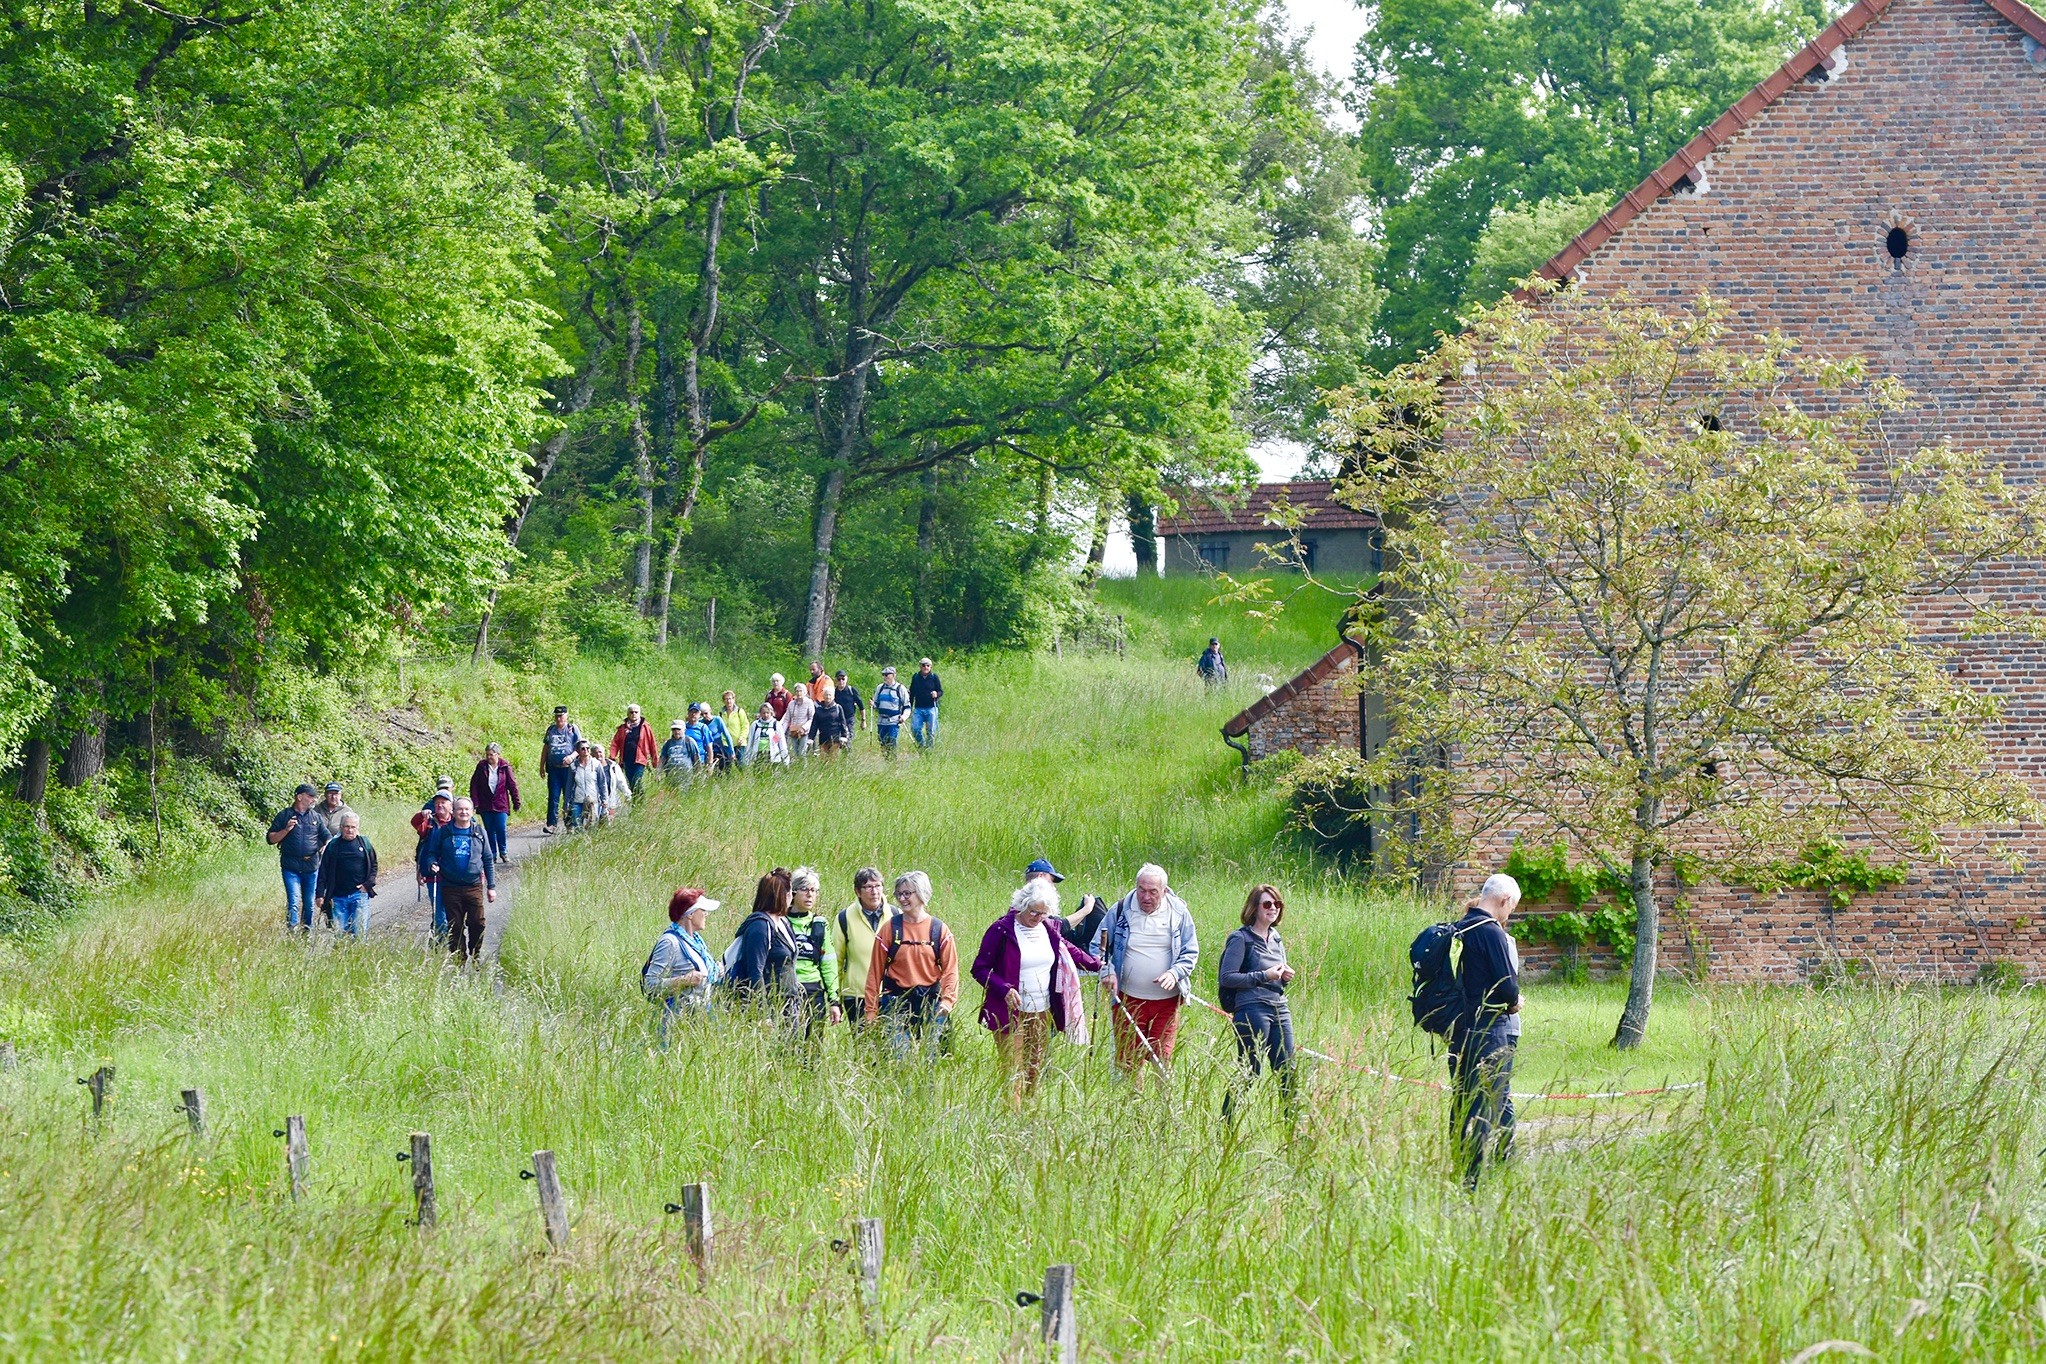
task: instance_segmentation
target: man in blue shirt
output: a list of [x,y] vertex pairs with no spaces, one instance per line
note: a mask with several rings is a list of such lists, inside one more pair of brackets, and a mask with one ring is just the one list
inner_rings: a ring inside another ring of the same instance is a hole
[[884,754],[891,758],[895,755],[902,721],[910,709],[909,692],[898,681],[896,668],[891,665],[883,669],[883,680],[877,687],[872,701],[876,735]]
[[570,790],[577,744],[582,738],[576,726],[569,722],[567,706],[558,704],[554,709],[554,722],[543,734],[541,758],[548,791],[548,803],[544,834],[554,834],[564,805],[573,801]]
[[684,721],[677,719],[671,726],[671,736],[663,743],[659,756],[659,765],[663,773],[671,777],[686,776],[702,762],[702,754],[699,744],[687,733]]
[[433,831],[427,854],[439,879],[442,908],[447,918],[449,950],[459,963],[480,959],[483,948],[486,902],[495,902],[495,864],[486,832],[474,817],[473,803],[465,796],[454,802],[452,822]]

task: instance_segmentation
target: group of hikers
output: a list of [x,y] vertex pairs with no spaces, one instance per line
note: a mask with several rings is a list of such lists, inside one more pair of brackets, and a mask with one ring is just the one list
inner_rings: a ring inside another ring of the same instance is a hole
[[883,668],[870,702],[841,669],[828,675],[819,661],[810,662],[810,679],[790,687],[782,673],[771,674],[768,690],[751,713],[740,706],[735,691],[723,691],[720,704],[691,702],[684,717],[672,721],[666,740],[659,739],[638,705],[630,705],[606,748],[583,735],[560,704],[541,740],[541,765],[547,781],[548,801],[545,833],[582,827],[609,817],[637,790],[650,770],[678,777],[751,765],[786,766],[813,755],[827,757],[846,750],[870,722],[882,754],[894,757],[905,723],[917,748],[929,748],[937,741],[942,683],[930,658],[922,658],[905,685],[892,664]]
[[[713,953],[704,931],[723,903],[692,886],[675,890],[668,904],[669,923],[640,970],[639,987],[658,1007],[663,1044],[677,1020],[735,1009],[767,1012],[806,1046],[840,1023],[873,1036],[899,1061],[945,1054],[960,990],[960,950],[953,928],[931,912],[933,885],[924,871],[905,871],[886,883],[878,868],[862,867],[851,877],[852,900],[834,913],[823,904],[824,884],[815,868],[775,868],[757,879],[752,906],[723,953]],[[1193,915],[1155,863],[1140,867],[1131,889],[1114,903],[1083,893],[1067,916],[1053,863],[1040,857],[1027,866],[1005,909],[981,933],[967,973],[983,991],[977,1021],[997,1039],[1010,1105],[1020,1107],[1037,1089],[1053,1032],[1085,1046],[1090,1029],[1081,976],[1096,975],[1110,1020],[1116,1069],[1139,1088],[1147,1071],[1169,1074],[1184,1005],[1193,1000],[1201,949]],[[1460,950],[1444,968],[1461,999],[1445,1016],[1456,1123],[1467,1181],[1474,1184],[1488,1152],[1502,1159],[1510,1152],[1513,1117],[1509,1082],[1519,1033],[1518,956],[1505,926],[1519,899],[1518,885],[1502,874],[1488,880],[1462,920],[1443,926]],[[1215,970],[1217,1005],[1230,1018],[1245,1079],[1272,1072],[1289,1116],[1297,1105],[1296,1046],[1287,990],[1296,976],[1280,931],[1286,903],[1275,885],[1251,886]],[[1232,1085],[1223,1107],[1225,1119],[1236,1114],[1238,1088]]]

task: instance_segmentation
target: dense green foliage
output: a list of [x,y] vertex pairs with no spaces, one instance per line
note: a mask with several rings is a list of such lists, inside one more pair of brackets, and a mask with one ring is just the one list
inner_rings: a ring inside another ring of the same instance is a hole
[[1830,14],[1826,0],[1540,0],[1526,5],[1494,5],[1481,0],[1384,0],[1360,49],[1358,68],[1364,170],[1380,220],[1383,254],[1377,282],[1388,292],[1377,321],[1383,362],[1412,360],[1469,305],[1490,305],[1502,286],[1530,272],[1623,192],[1632,187],[1813,35]]
[[[980,1359],[1029,1356],[1034,1319],[1008,1296],[1040,1283],[1044,1264],[1077,1264],[1081,1331],[1088,1350],[1121,1359],[1785,1358],[1828,1338],[1861,1342],[1891,1358],[2024,1358],[2039,1349],[2039,1151],[2046,1143],[2037,1010],[2022,997],[1887,990],[1745,992],[1671,987],[1652,1040],[1623,1059],[1604,1045],[1617,990],[1537,984],[1528,993],[1520,1083],[1531,1090],[1707,1081],[1702,1093],[1598,1103],[1523,1104],[1523,1164],[1467,1197],[1457,1188],[1437,1092],[1319,1065],[1307,1083],[1306,1117],[1289,1131],[1271,1094],[1232,1133],[1217,1118],[1232,1049],[1217,1020],[1189,1017],[1170,1102],[1135,1101],[1107,1075],[1101,1053],[1058,1045],[1042,1096],[1011,1117],[993,1068],[992,1046],[969,1018],[956,1059],[932,1074],[879,1064],[835,1035],[813,1063],[744,1022],[685,1035],[664,1053],[629,980],[663,921],[661,900],[677,881],[741,900],[758,868],[811,860],[825,869],[834,908],[859,862],[934,876],[938,910],[969,936],[1002,905],[1020,860],[1042,850],[1070,874],[1065,889],[1118,893],[1143,858],[1159,858],[1200,916],[1206,984],[1247,882],[1271,876],[1287,897],[1301,1039],[1329,1053],[1432,1078],[1441,1065],[1406,1021],[1404,942],[1437,907],[1379,897],[1276,847],[1278,800],[1238,778],[1214,725],[1254,692],[1247,681],[1213,694],[1184,665],[1218,617],[1188,600],[1144,620],[1127,661],[1106,654],[960,664],[949,671],[946,747],[887,766],[871,753],[783,779],[722,781],[659,796],[611,831],[560,844],[522,870],[498,993],[397,940],[344,949],[283,941],[272,852],[235,846],[197,867],[154,877],[35,943],[0,947],[0,1031],[23,1063],[0,1077],[0,1330],[23,1355],[143,1359]],[[731,675],[728,661],[680,655],[670,665],[577,665],[532,691],[518,727],[473,730],[504,698],[464,692],[436,713],[467,731],[509,739],[520,763],[558,690],[586,714],[671,701]],[[830,1247],[859,1215],[885,1219],[888,1260],[878,1335],[870,1346],[848,1262]],[[719,1234],[709,1289],[698,1292],[676,1218],[662,1215],[682,1183],[708,1177]],[[557,1152],[573,1218],[573,1246],[546,1255],[531,1186],[517,1176],[536,1148]],[[409,1171],[391,1159],[414,1129],[433,1133],[441,1228],[429,1238],[408,1227]],[[307,1117],[313,1164],[306,1202],[290,1202],[273,1136],[287,1112]],[[1307,632],[1269,644],[1229,635],[1240,672],[1284,671],[1320,649]],[[113,1103],[97,1133],[75,1076],[116,1065]],[[193,1144],[173,1107],[177,1089],[202,1085],[210,1134]],[[404,810],[371,812],[371,835],[392,842]]]

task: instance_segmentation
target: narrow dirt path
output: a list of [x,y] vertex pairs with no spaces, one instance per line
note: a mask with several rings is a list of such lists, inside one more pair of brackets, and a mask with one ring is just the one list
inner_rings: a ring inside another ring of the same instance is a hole
[[[538,823],[510,828],[507,840],[508,861],[498,864],[498,900],[485,908],[484,961],[494,963],[497,958],[500,942],[516,902],[520,869],[552,840],[543,835]],[[387,870],[382,882],[392,888],[381,893],[379,900],[389,895],[393,902],[389,910],[373,919],[373,933],[406,935],[422,949],[432,946],[432,906],[416,883],[408,845],[406,855],[394,875]],[[402,895],[408,881],[418,897]]]

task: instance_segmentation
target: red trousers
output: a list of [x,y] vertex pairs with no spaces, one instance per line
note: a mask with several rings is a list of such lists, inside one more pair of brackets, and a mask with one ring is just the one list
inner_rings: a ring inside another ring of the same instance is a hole
[[1150,1056],[1143,1043],[1148,1041],[1159,1062],[1169,1064],[1179,1023],[1181,1000],[1176,996],[1157,1000],[1133,998],[1123,994],[1112,1011],[1117,1067],[1126,1072],[1150,1064]]

